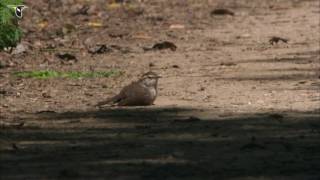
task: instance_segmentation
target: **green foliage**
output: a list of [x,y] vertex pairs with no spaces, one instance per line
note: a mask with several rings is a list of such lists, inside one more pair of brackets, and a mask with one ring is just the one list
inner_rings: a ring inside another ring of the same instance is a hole
[[14,47],[18,43],[21,38],[22,33],[21,32],[20,28],[18,26],[17,20],[14,14],[14,8],[10,7],[10,5],[18,5],[22,4],[23,0],[1,0],[0,3],[0,50],[6,47]]
[[6,47],[15,47],[17,43],[20,39],[22,34],[20,29],[18,27],[11,25],[5,24],[7,25],[0,25],[0,49],[2,49]]
[[17,77],[26,78],[36,78],[40,79],[57,78],[70,78],[74,79],[85,78],[90,78],[109,77],[114,76],[121,75],[121,72],[116,70],[107,71],[101,72],[60,72],[49,70],[45,70],[47,71],[34,71],[18,72],[13,74]]

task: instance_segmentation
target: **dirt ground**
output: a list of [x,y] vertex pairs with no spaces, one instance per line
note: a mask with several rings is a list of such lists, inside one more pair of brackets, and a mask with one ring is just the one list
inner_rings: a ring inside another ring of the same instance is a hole
[[[0,138],[0,179],[183,179],[224,179],[251,180],[255,179],[320,180],[320,78],[320,2],[315,0],[160,0],[130,1],[124,4],[113,4],[103,0],[42,0],[38,1],[24,0],[27,7],[21,25],[25,35],[22,42],[26,52],[14,54],[0,51],[0,99],[1,125]],[[151,69],[162,76],[159,82],[159,95],[154,106],[121,108],[113,107],[102,109],[94,108],[94,104],[118,92],[123,87]],[[103,71],[116,70],[122,74],[106,78],[82,78],[78,79],[62,78],[37,79],[33,78],[18,78],[12,73],[36,70],[79,71]],[[165,40],[174,43],[178,49],[145,50]],[[75,56],[77,60],[66,60],[57,57],[57,52]],[[90,49],[104,45],[108,49],[100,53],[90,53]],[[216,9],[227,9],[234,13],[221,15],[212,13]],[[289,42],[270,42],[273,36],[284,38]]]

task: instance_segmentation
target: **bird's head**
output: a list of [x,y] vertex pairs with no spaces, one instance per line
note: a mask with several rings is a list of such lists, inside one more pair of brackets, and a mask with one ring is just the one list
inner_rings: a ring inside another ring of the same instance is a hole
[[140,81],[144,83],[144,85],[148,86],[149,87],[157,87],[157,83],[159,78],[161,78],[161,76],[160,76],[155,73],[151,71],[150,71],[146,73],[142,75],[142,76],[140,80]]

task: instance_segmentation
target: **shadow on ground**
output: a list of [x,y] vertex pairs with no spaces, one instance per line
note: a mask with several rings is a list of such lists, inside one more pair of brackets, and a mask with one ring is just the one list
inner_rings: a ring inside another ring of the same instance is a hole
[[209,110],[202,110],[171,108],[124,108],[122,109],[111,109],[76,112],[57,113],[49,112],[40,114],[26,115],[19,120],[26,123],[22,125],[1,127],[1,144],[2,142],[0,165],[2,179],[59,179],[63,178],[102,179],[255,179],[320,179],[320,130],[319,111],[309,112],[281,112],[266,114],[257,113],[247,114],[223,114]]

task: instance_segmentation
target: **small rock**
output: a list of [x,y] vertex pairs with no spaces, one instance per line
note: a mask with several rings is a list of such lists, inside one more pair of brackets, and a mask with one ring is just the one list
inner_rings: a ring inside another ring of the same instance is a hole
[[21,43],[17,45],[13,50],[11,54],[16,55],[18,55],[26,52],[27,50],[27,49],[26,45],[25,45]]

